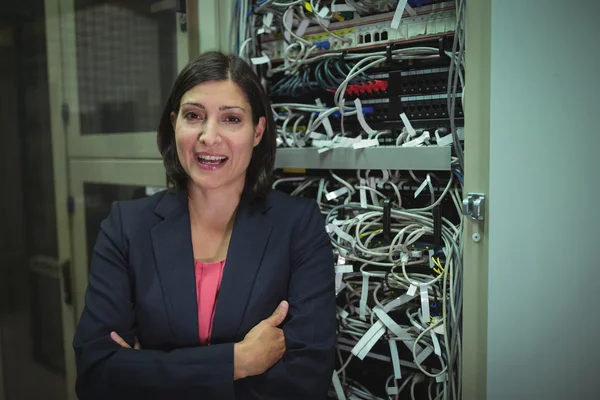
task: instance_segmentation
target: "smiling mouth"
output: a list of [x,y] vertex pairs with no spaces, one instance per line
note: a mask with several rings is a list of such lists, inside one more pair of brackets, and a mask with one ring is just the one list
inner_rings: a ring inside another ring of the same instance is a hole
[[196,155],[197,162],[203,165],[214,166],[220,165],[225,163],[228,159],[229,158],[225,156],[205,155]]

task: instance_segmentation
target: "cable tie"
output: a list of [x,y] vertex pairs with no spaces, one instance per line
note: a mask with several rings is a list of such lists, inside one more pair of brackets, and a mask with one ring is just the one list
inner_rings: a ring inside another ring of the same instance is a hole
[[[361,207],[366,209],[368,205],[367,200],[366,194],[366,190],[363,188],[361,188],[359,191],[360,197],[360,201]],[[366,186],[366,182],[365,179],[361,178],[360,179],[360,186],[363,187]]]

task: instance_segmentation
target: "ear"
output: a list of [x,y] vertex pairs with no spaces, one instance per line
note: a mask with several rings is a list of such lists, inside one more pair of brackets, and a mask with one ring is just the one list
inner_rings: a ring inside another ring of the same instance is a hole
[[176,121],[176,117],[177,117],[175,113],[173,112],[170,113],[170,118],[173,129],[174,131],[175,129]]
[[255,128],[254,141],[254,147],[256,147],[260,142],[263,136],[264,132],[266,128],[266,118],[264,117],[260,117],[258,122]]

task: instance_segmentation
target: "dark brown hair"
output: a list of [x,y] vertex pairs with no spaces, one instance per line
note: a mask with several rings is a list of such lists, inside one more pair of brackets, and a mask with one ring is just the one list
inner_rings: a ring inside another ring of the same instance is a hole
[[265,117],[266,121],[265,131],[260,142],[253,150],[252,156],[246,174],[246,180],[244,190],[244,196],[250,200],[264,198],[270,190],[275,158],[276,144],[276,134],[273,116],[269,98],[258,77],[250,66],[242,59],[234,55],[228,55],[218,52],[207,52],[190,62],[181,72],[175,82],[162,114],[158,129],[157,141],[159,150],[162,156],[167,175],[167,184],[169,189],[177,191],[186,189],[190,178],[183,168],[178,157],[174,131],[170,116],[172,112],[178,114],[182,97],[188,91],[202,82],[230,80],[236,83],[244,92],[251,107],[253,123],[256,127],[260,117]]

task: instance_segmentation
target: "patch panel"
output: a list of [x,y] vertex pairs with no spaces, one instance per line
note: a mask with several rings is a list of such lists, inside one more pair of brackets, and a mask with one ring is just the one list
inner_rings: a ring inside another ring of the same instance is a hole
[[[315,54],[339,50],[358,50],[385,45],[392,43],[448,34],[454,31],[456,23],[456,14],[454,9],[432,13],[403,18],[398,29],[392,29],[390,24],[393,14],[389,15],[383,20],[336,30],[330,28],[333,33],[344,40],[341,40],[332,36],[327,32],[320,32],[301,36],[304,40],[319,47],[315,50]],[[280,36],[278,39],[267,36],[262,41],[262,51],[271,58],[272,62],[278,62],[282,60],[287,43]],[[325,47],[324,43],[328,43]]]

